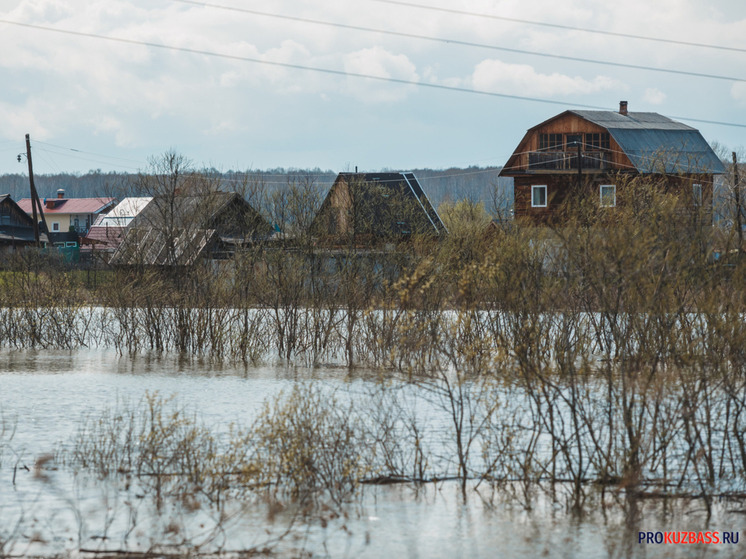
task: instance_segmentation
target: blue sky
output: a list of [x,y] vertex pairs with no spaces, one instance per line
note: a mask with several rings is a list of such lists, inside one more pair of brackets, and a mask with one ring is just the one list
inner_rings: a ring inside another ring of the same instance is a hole
[[[630,0],[625,2],[518,0],[408,1],[431,9],[379,0],[218,0],[201,3],[171,0],[0,0],[0,173],[25,172],[15,155],[24,149],[24,134],[31,133],[36,173],[146,169],[148,158],[173,148],[199,165],[239,170],[281,167],[370,170],[503,165],[528,128],[570,107],[587,106],[616,110],[621,99],[629,101],[629,111],[654,111],[670,116],[746,125],[746,4],[740,1]],[[683,120],[730,151],[746,146],[746,128]],[[555,104],[427,87],[417,83],[547,100]],[[623,67],[607,63],[633,65],[736,79],[719,79]],[[510,52],[504,48],[605,62],[600,64]],[[485,48],[392,34],[424,36],[498,47]],[[414,83],[397,83],[356,77],[348,74],[371,75]],[[332,70],[332,74],[280,66],[275,63]],[[742,50],[729,50],[682,44],[691,42]],[[669,42],[634,39],[619,34],[659,38]],[[549,23],[566,28],[536,25],[507,19]],[[380,34],[342,25],[389,31]]]

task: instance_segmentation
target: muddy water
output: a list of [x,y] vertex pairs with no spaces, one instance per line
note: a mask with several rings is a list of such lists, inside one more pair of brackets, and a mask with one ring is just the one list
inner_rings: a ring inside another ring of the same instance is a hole
[[[182,542],[204,542],[203,549],[212,551],[270,547],[280,556],[381,557],[601,557],[746,557],[746,541],[733,545],[659,545],[638,543],[639,531],[741,531],[745,525],[742,503],[719,502],[710,518],[697,500],[669,503],[650,500],[630,506],[622,494],[597,506],[591,493],[587,513],[577,517],[540,490],[530,511],[509,495],[516,487],[491,488],[484,484],[464,502],[454,482],[442,482],[419,487],[404,485],[365,488],[343,516],[320,514],[307,521],[290,507],[270,513],[261,502],[234,502],[227,505],[223,517],[208,506],[186,508],[179,503],[156,504],[132,479],[128,484],[74,473],[52,458],[68,445],[83,419],[123,402],[137,402],[148,392],[172,396],[214,430],[228,429],[229,424],[249,425],[266,399],[311,377],[348,391],[364,392],[367,381],[359,375],[350,380],[344,370],[277,367],[225,367],[184,361],[177,358],[122,357],[107,351],[5,351],[0,354],[0,407],[6,431],[0,441],[0,555],[85,555],[92,550],[149,550],[157,543],[165,550],[177,550]],[[41,457],[44,466],[34,466]]]

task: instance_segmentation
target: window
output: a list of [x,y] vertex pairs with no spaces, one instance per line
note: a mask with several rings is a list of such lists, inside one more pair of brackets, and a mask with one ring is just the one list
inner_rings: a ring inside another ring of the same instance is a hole
[[60,226],[59,222],[53,222],[52,225],[52,231],[58,232],[60,230]]
[[68,241],[65,243],[65,247],[68,248],[73,248],[77,247],[77,242],[72,241]]
[[693,204],[696,206],[702,206],[702,185],[696,183],[692,185],[692,194]]
[[561,151],[563,146],[563,134],[539,134],[539,150],[552,150]]
[[610,150],[610,137],[609,133],[585,133],[585,149],[589,151]]
[[616,207],[616,185],[600,185],[600,207]]
[[574,150],[578,150],[577,149],[580,144],[582,147],[582,134],[566,134],[566,151]]
[[547,185],[533,185],[532,188],[532,196],[531,207],[547,207]]

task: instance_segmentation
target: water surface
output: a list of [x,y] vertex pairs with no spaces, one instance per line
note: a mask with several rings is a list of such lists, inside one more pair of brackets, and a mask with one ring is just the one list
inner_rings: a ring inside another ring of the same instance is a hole
[[[37,469],[34,464],[40,457],[57,455],[68,446],[83,420],[125,402],[138,402],[147,392],[171,396],[214,431],[228,430],[231,424],[250,425],[266,401],[299,381],[317,380],[344,393],[362,395],[373,381],[358,373],[351,379],[345,370],[331,367],[312,370],[285,366],[244,367],[195,362],[174,357],[122,356],[113,351],[98,350],[58,351],[3,351],[0,355],[0,408],[6,427],[0,458],[0,546],[0,553],[49,555],[57,553],[77,554],[81,550],[148,550],[165,532],[174,544],[185,539],[206,542],[205,550],[238,550],[270,543],[292,524],[293,528],[275,549],[280,556],[294,556],[304,552],[323,557],[518,557],[746,557],[746,542],[733,546],[674,546],[637,544],[638,531],[694,530],[741,531],[744,527],[743,504],[720,501],[710,519],[698,500],[667,502],[651,500],[640,503],[634,511],[626,507],[623,492],[617,496],[618,506],[595,506],[593,493],[586,514],[573,516],[559,500],[555,502],[540,490],[531,512],[510,497],[506,487],[494,491],[485,483],[474,493],[472,483],[465,503],[453,481],[420,485],[366,486],[342,516],[320,514],[307,522],[290,507],[273,515],[259,502],[232,502],[225,508],[231,515],[219,533],[210,532],[220,515],[207,507],[189,511],[172,502],[160,508],[133,481],[129,484],[77,474],[52,459],[46,467]],[[435,431],[444,427],[433,409],[418,410]]]

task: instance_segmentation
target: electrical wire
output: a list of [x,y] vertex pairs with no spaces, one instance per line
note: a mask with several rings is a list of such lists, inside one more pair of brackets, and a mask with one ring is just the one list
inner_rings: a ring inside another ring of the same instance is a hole
[[[60,169],[52,159],[49,154],[53,152],[45,152],[46,150],[36,148],[34,152],[38,159],[40,159],[45,163],[47,167],[51,168],[54,173],[59,174],[61,173]],[[37,170],[44,166],[39,166],[37,162]]]
[[34,140],[34,144],[41,144],[57,148],[63,150],[86,154],[104,158],[115,159],[128,162],[141,164],[145,163],[143,161],[117,156],[112,156],[83,150],[66,146],[62,146],[55,144],[38,140]]
[[56,155],[90,162],[95,163],[104,164],[123,169],[138,170],[140,168],[113,163],[109,161],[91,158],[80,155],[75,155],[64,153],[64,154],[57,151],[54,151],[36,146],[35,147],[34,152],[44,152]]
[[[515,100],[596,110],[605,110],[609,108],[592,105],[517,95],[439,84],[374,75],[274,61],[236,55],[232,55],[199,49],[180,47],[157,43],[70,30],[0,19],[0,23],[79,37],[89,38],[130,45],[144,46],[177,52],[182,52],[225,59],[299,70],[309,71],[345,77],[361,78],[403,85],[409,85],[454,92],[467,93],[498,98]],[[741,128],[746,128],[746,124],[709,120],[678,116],[670,118],[714,125]]]
[[709,79],[722,80],[736,82],[746,82],[746,78],[648,66],[618,62],[600,60],[506,47],[481,43],[401,32],[377,28],[373,28],[318,20],[307,18],[269,13],[255,10],[227,6],[193,0],[171,0],[175,2],[204,7],[286,20],[345,29],[360,31],[448,44],[494,50],[504,52],[591,64],[688,76]]
[[608,36],[613,36],[631,39],[649,41],[691,47],[711,49],[734,52],[746,53],[746,48],[728,46],[694,42],[617,32],[560,24],[513,18],[491,14],[474,12],[419,4],[397,0],[369,0],[375,2],[408,7],[425,10],[503,21],[573,31],[577,31]]

